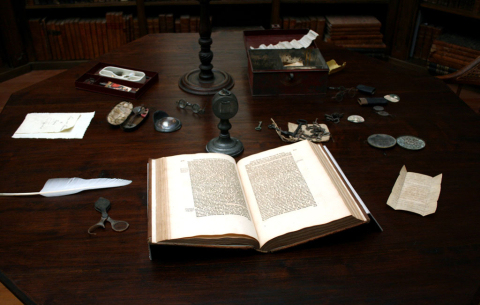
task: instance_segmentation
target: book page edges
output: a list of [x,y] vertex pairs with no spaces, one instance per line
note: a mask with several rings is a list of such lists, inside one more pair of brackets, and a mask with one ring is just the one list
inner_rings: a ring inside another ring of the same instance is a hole
[[[344,178],[339,172],[338,168],[334,164],[331,159],[330,155],[326,152],[322,144],[316,144],[310,143],[314,149],[315,153],[319,156],[319,160],[330,175],[330,179],[335,183],[338,191],[341,192],[342,190],[347,192],[348,198],[343,199],[351,199],[345,202],[348,209],[349,209],[353,216],[361,220],[366,223],[369,222],[370,219],[362,205],[355,195],[353,189],[350,184],[346,182]],[[323,164],[321,156],[325,157],[328,164]],[[333,173],[327,170],[329,169],[333,170]],[[350,203],[354,203],[353,207]]]

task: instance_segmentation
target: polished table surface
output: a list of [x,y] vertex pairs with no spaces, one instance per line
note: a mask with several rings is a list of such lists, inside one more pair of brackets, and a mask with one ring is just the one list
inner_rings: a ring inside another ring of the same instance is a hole
[[[323,121],[326,113],[345,113],[339,124],[327,123],[334,138],[326,144],[353,186],[383,228],[383,233],[368,224],[272,254],[263,254],[253,251],[170,247],[162,251],[159,259],[150,261],[147,243],[147,159],[179,154],[204,152],[207,142],[218,135],[217,120],[209,105],[212,97],[186,94],[178,88],[178,80],[182,75],[198,66],[198,36],[194,34],[165,34],[149,35],[100,57],[97,61],[159,72],[159,79],[135,104],[148,106],[152,112],[162,110],[182,121],[184,126],[176,133],[166,134],[154,131],[152,115],[138,131],[128,133],[110,127],[106,120],[107,113],[122,99],[76,89],[73,82],[97,62],[83,64],[13,95],[0,115],[0,192],[21,192],[38,191],[49,178],[72,177],[91,178],[104,177],[130,179],[134,182],[126,187],[87,191],[65,197],[0,197],[0,280],[24,302],[43,304],[468,304],[478,304],[480,296],[480,199],[480,118],[445,85],[432,77],[411,72],[363,55],[321,44],[320,48],[326,60],[334,59],[339,63],[348,62],[344,70],[329,77],[329,85],[351,87],[361,84],[377,87],[377,98],[390,93],[399,94],[401,102],[388,104],[385,109],[394,116],[382,117],[347,96],[341,103],[332,99],[333,90],[322,96],[252,97],[249,90],[246,55],[241,31],[213,33],[214,66],[231,74],[236,83],[232,91],[239,99],[239,112],[232,120],[231,135],[240,139],[246,148],[240,158],[285,144],[267,126],[272,118],[282,127],[299,119]],[[404,211],[396,211],[385,204],[403,164],[410,171],[433,176],[443,173],[442,188],[436,212],[425,217]],[[11,137],[28,112],[88,112],[97,112],[82,140],[15,139]],[[131,227],[123,233],[113,232],[109,226],[95,236],[89,236],[86,230],[100,218],[92,206],[100,196],[112,201],[111,217],[129,221]],[[418,136],[427,142],[424,150],[410,151],[397,146],[387,150],[374,149],[365,140],[375,133]],[[206,106],[206,114],[200,115],[176,108],[175,101],[181,98]],[[367,122],[354,125],[345,119],[352,114],[362,115]],[[259,132],[254,129],[262,120],[264,128]]]

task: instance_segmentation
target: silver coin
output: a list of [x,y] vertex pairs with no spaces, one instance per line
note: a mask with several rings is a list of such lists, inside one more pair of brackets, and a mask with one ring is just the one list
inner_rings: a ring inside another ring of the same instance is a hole
[[396,143],[396,139],[393,137],[389,135],[383,134],[374,134],[370,136],[369,136],[367,140],[368,143],[372,146],[377,148],[381,148],[383,149],[393,147]]
[[406,149],[411,150],[419,150],[423,149],[426,145],[425,141],[419,138],[418,137],[405,135],[406,136],[401,136],[396,139],[398,145]]
[[348,117],[347,120],[354,123],[362,123],[366,120],[361,116],[357,115],[352,115]]
[[383,111],[384,109],[384,107],[380,106],[375,106],[372,108],[376,111]]
[[376,113],[382,116],[389,116],[390,114],[388,112],[384,111],[379,111]]
[[400,97],[398,95],[394,94],[388,94],[384,96],[385,99],[391,102],[394,102],[395,103],[400,101]]

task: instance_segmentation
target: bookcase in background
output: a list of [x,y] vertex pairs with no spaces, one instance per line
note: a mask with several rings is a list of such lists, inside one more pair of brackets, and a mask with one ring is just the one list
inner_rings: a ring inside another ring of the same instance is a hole
[[[211,0],[210,5],[213,27],[248,27],[255,26],[267,29],[273,24],[279,24],[283,17],[293,16],[302,18],[312,16],[341,15],[370,15],[376,17],[382,24],[381,31],[386,48],[385,54],[407,60],[415,25],[415,20],[420,4],[419,0]],[[155,1],[145,0],[117,1],[107,0],[3,0],[12,3],[17,3],[14,9],[0,11],[0,18],[7,16],[13,12],[17,18],[16,23],[19,28],[19,39],[22,43],[17,45],[23,48],[29,62],[38,62],[34,46],[37,41],[31,36],[29,20],[45,18],[58,21],[61,29],[63,22],[68,30],[72,18],[89,19],[106,19],[107,13],[122,12],[122,16],[130,16],[133,21],[137,20],[138,26],[133,25],[134,38],[143,36],[151,32],[163,32],[162,20],[165,20],[166,32],[171,31],[171,20],[173,15],[173,28],[177,24],[181,32],[183,19],[183,31],[195,31],[196,23],[196,18],[199,14],[199,4],[197,0],[159,0]],[[46,64],[51,62],[54,66],[69,61],[78,61],[78,55],[71,51],[66,59],[40,61]],[[9,63],[12,67],[19,63]],[[54,34],[59,32],[52,29]]]
[[[476,53],[474,49],[470,50],[472,54],[470,54],[464,58],[458,58],[459,53],[448,54],[448,62],[450,66],[443,65],[439,65],[439,57],[445,57],[445,48],[438,46],[443,43],[434,43],[443,40],[447,40],[455,43],[455,37],[461,38],[464,34],[468,36],[469,32],[474,32],[478,40],[478,34],[476,30],[480,25],[480,0],[405,0],[398,4],[398,18],[396,25],[402,25],[402,28],[395,31],[396,35],[392,49],[391,55],[396,58],[408,61],[436,73],[444,74],[458,69],[465,65],[470,59],[474,58]],[[446,35],[451,36],[447,39],[441,38]],[[468,46],[468,43],[462,43]]]

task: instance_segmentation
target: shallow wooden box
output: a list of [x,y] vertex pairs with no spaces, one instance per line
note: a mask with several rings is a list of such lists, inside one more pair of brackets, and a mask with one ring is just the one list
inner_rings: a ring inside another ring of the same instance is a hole
[[[155,72],[142,70],[134,68],[104,63],[100,62],[90,69],[76,80],[75,83],[76,88],[89,91],[111,95],[129,99],[136,99],[146,92],[148,88],[150,88],[153,83],[158,80],[158,73]],[[126,69],[144,72],[146,76],[145,82],[135,82],[102,76],[98,73],[107,66],[113,66]],[[99,83],[107,83],[110,82],[137,89],[135,92],[129,92],[107,88]],[[92,80],[91,82],[86,80]]]
[[[282,41],[291,41],[294,39],[299,40],[309,32],[305,29],[299,29],[295,30],[276,30],[244,31],[244,43],[247,54],[248,62],[248,74],[252,96],[304,95],[321,95],[326,93],[329,69],[314,40],[307,49],[278,50],[253,50],[249,47],[257,48],[262,44],[268,45],[272,44],[274,45]],[[304,61],[304,67],[285,67],[280,58],[286,54],[296,57],[302,57]]]

